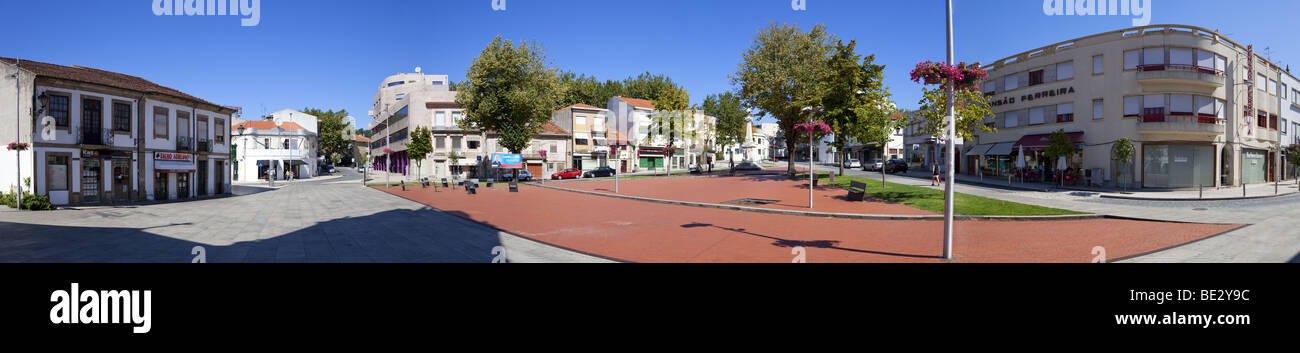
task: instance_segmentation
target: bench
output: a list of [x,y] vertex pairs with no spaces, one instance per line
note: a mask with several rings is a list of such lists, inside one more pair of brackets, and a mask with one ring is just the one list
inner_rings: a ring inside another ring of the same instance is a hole
[[865,192],[867,185],[861,182],[853,181],[847,189],[848,191],[847,199],[850,201],[865,201]]

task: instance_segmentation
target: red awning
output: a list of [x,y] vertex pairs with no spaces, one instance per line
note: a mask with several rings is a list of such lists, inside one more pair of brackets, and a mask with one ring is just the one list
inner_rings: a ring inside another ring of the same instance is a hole
[[[1018,142],[1013,145],[1013,151],[1019,151],[1022,145],[1026,151],[1041,151],[1046,150],[1050,136],[1050,134],[1041,134],[1039,135],[1027,135],[1023,137]],[[1073,144],[1080,146],[1083,144],[1083,132],[1065,133],[1070,139]]]

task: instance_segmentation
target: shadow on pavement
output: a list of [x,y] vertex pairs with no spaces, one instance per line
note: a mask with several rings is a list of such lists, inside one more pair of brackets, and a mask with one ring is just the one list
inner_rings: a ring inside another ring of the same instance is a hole
[[[201,243],[153,233],[158,228],[185,227],[189,224],[177,224],[148,228],[79,227],[0,222],[0,229],[6,230],[0,237],[0,262],[130,262],[134,263],[191,262],[198,256],[192,252],[196,246],[202,246],[207,263],[257,262],[492,262],[492,248],[502,245],[496,231],[486,232],[468,224],[459,225],[443,223],[438,227],[430,227],[431,212],[428,208],[416,210],[393,210],[367,216],[341,218],[315,224],[306,228],[261,240],[240,242],[224,246]],[[239,230],[232,229],[221,234],[202,234],[211,239],[233,238]]]
[[935,256],[897,253],[838,247],[839,241],[827,240],[802,241],[785,239],[749,232],[742,228],[730,228],[704,223],[692,223],[679,226],[685,228],[698,228],[709,227],[772,240],[774,246],[790,248],[797,247],[804,247],[839,250],[853,252],[889,256],[913,258],[930,259],[940,259],[942,256]]

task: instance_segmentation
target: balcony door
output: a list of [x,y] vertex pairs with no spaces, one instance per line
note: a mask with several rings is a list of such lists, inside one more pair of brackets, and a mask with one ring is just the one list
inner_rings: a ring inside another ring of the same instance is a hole
[[102,118],[102,102],[97,100],[82,99],[83,107],[81,127],[82,139],[82,144],[99,145],[103,145]]

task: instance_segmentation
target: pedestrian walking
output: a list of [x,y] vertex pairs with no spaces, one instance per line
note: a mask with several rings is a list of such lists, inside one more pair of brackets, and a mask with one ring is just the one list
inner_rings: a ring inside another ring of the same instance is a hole
[[940,170],[938,164],[933,163],[931,164],[932,176],[932,186],[937,186],[941,183],[940,178]]

